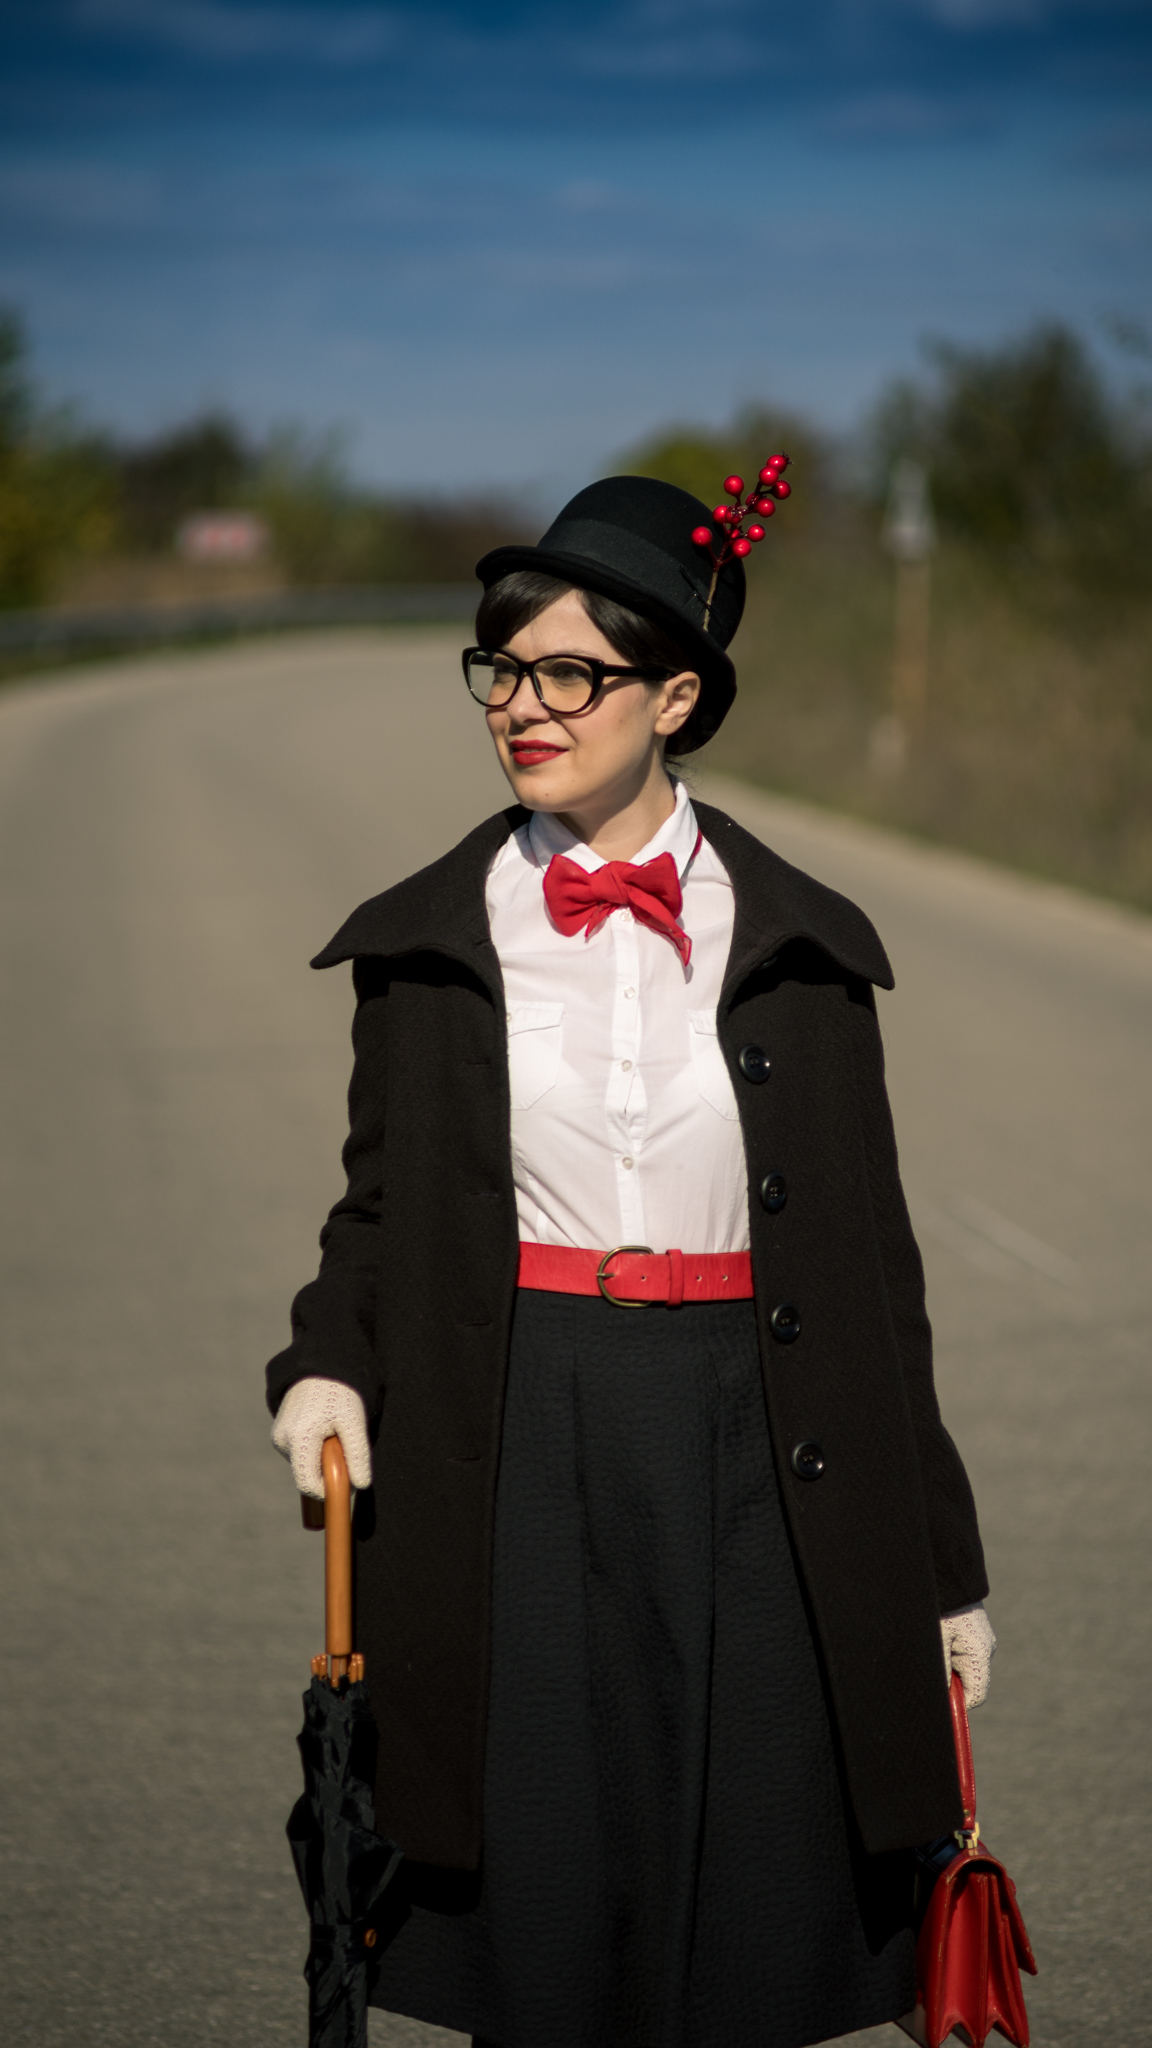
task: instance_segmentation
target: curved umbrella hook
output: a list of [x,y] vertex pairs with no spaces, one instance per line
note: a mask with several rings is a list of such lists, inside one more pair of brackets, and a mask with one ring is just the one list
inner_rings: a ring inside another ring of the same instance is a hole
[[363,1677],[363,1658],[352,1650],[352,1557],[351,1488],[344,1452],[339,1436],[329,1436],[322,1445],[321,1461],[325,1495],[323,1503],[301,1495],[304,1527],[325,1532],[325,1654],[312,1659],[312,1672],[335,1688],[345,1676],[355,1683]]

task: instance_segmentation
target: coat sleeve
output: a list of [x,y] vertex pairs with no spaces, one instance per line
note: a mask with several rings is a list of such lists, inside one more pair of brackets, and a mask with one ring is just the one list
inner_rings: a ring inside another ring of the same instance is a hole
[[922,1475],[941,1615],[982,1599],[989,1589],[972,1490],[960,1456],[941,1418],[933,1375],[931,1328],[926,1311],[923,1268],[900,1180],[895,1136],[885,1083],[884,1056],[872,989],[864,984],[849,1002],[865,1152],[878,1241]]
[[348,1190],[330,1213],[320,1235],[322,1255],[318,1276],[296,1295],[291,1308],[292,1342],[267,1367],[267,1402],[274,1415],[290,1386],[307,1377],[326,1377],[349,1385],[362,1397],[372,1435],[378,1428],[384,1394],[375,1343],[376,1302],[380,1256],[381,1192],[386,1093],[387,979],[382,962],[369,958],[353,962],[357,1004],[353,1026],[354,1067],[349,1092],[349,1135],[342,1152]]

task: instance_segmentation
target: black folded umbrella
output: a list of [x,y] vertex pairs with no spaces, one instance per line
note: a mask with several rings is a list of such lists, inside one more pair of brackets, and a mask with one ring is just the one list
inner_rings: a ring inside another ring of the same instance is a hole
[[[349,1483],[339,1439],[329,1438],[324,1445],[326,1564],[326,1654],[313,1659],[311,1685],[304,1697],[304,1725],[298,1740],[306,1788],[293,1809],[286,1829],[312,1929],[305,1974],[309,1987],[309,2048],[367,2048],[367,1977],[372,1958],[403,1911],[387,1894],[403,1858],[399,1848],[374,1830],[373,1797],[377,1733],[363,1676],[363,1659],[351,1652],[351,1544]],[[321,1525],[306,1513],[307,1526]]]

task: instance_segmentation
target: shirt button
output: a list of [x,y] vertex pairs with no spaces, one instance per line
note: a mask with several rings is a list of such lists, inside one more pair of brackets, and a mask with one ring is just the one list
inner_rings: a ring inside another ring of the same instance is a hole
[[631,1169],[634,1163],[632,1158],[627,1156],[622,1159],[622,1166],[626,1169]]
[[622,1062],[622,1070],[626,1072],[631,1071],[633,1065],[632,1061],[627,1059]]
[[628,987],[623,992],[625,999],[633,999],[636,993],[634,988]]

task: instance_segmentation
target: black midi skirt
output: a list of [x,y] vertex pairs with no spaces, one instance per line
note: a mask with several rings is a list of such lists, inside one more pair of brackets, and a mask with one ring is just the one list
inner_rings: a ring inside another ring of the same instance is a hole
[[517,2048],[794,2048],[897,2017],[915,2003],[910,1858],[863,1856],[847,1818],[820,1672],[784,1520],[769,1444],[752,1302],[627,1311],[594,1299],[521,1291],[515,1314],[497,1496],[492,1651],[482,1870],[475,1877],[406,1865],[401,1875],[408,1912],[379,1961],[370,1996],[376,2006]]

